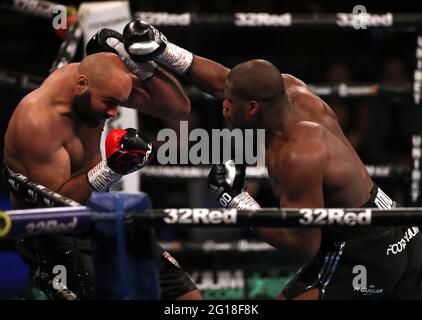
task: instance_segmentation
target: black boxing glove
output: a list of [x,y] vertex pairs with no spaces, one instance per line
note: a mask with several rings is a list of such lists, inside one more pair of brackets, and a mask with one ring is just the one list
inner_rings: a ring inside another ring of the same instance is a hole
[[232,159],[222,164],[218,164],[213,166],[208,176],[208,187],[211,193],[215,194],[221,204],[227,208],[235,208],[243,210],[251,210],[260,208],[259,204],[246,192],[245,172],[246,168],[245,165],[236,165]]
[[141,20],[134,20],[125,26],[123,33],[125,47],[130,56],[133,60],[141,62],[152,59],[158,63],[165,66],[174,72],[181,75],[185,74],[190,67],[193,61],[193,54],[190,52],[168,41],[166,37],[161,32],[151,25]]
[[88,180],[95,190],[107,190],[124,175],[131,173],[142,168],[150,161],[153,150],[151,142],[142,137],[136,129],[130,128],[126,129],[113,129],[108,135],[105,142],[106,156],[106,160],[102,161],[87,173]]
[[85,49],[87,55],[89,55],[101,52],[111,52],[119,55],[120,48],[118,48],[119,43],[123,43],[123,36],[119,32],[109,29],[104,28],[98,31],[88,42]]
[[133,55],[133,59],[140,62],[152,60],[162,53],[167,46],[168,42],[165,36],[151,25],[140,20],[134,20],[126,25],[123,31],[124,42],[126,50],[132,55],[129,49],[138,53]]
[[125,63],[129,70],[134,74],[141,80],[146,80],[152,77],[155,73],[157,67],[155,61],[146,61],[142,63],[138,63],[132,60],[124,47],[123,40],[123,35],[118,32],[114,30],[104,28],[98,31],[88,42],[85,49],[87,55],[102,52],[111,52],[117,54]]

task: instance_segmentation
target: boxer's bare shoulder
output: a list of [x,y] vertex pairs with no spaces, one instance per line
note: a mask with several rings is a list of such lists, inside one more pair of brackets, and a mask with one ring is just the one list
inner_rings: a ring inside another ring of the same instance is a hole
[[283,80],[286,90],[291,87],[296,87],[295,89],[302,87],[303,88],[308,88],[308,86],[301,80],[289,74],[283,73],[282,76]]
[[282,157],[279,159],[283,159],[286,161],[294,163],[300,158],[304,157],[308,158],[312,155],[321,155],[325,149],[324,147],[326,143],[327,133],[327,129],[318,123],[309,121],[300,121],[289,126],[285,132],[286,136],[284,147],[280,149]]

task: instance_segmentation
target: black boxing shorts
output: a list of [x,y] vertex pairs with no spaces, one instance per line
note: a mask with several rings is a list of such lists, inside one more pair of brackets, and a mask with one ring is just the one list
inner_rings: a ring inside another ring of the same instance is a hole
[[[30,266],[30,286],[40,290],[46,294],[49,299],[62,299],[53,288],[51,282],[55,275],[52,271],[55,265],[62,265],[66,267],[67,275],[67,285],[69,290],[75,294],[80,299],[95,299],[95,286],[93,264],[93,260],[91,252],[90,241],[86,239],[60,235],[48,236],[20,239],[17,242],[17,248],[22,258]],[[155,245],[156,255],[156,263],[159,274],[159,282],[162,300],[174,299],[197,289],[196,285],[192,281],[183,270],[175,259],[167,252],[162,249],[156,241]]]
[[175,259],[166,251],[157,244],[156,246],[157,254],[159,258],[157,263],[158,265],[160,282],[161,296],[164,300],[170,299],[174,299],[190,292],[197,289],[196,285],[192,281],[183,270]]
[[[286,299],[293,299],[308,291],[317,288],[319,292],[319,298],[324,300],[339,299],[422,299],[422,237],[417,226],[400,226],[396,227],[367,227],[322,229],[322,237],[320,249],[316,256],[299,269],[297,273],[281,292]],[[376,207],[386,209],[398,206],[385,193],[374,184],[370,198],[363,207]]]

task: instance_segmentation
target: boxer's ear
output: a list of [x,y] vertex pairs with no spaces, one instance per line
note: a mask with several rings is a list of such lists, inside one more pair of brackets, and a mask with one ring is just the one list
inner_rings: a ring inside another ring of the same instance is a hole
[[253,101],[249,101],[248,106],[248,110],[249,114],[253,117],[257,115],[258,114],[260,109],[260,105],[259,102],[252,100]]
[[77,92],[80,93],[84,91],[88,88],[88,82],[87,77],[83,74],[79,74],[77,78],[76,89],[77,87]]

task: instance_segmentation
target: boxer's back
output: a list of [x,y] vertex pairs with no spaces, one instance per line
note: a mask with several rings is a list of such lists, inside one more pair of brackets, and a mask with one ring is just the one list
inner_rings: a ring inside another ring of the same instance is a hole
[[[30,141],[23,141],[26,137],[22,137],[31,126],[44,127],[48,130],[51,130],[52,134],[57,139],[61,132],[57,132],[58,127],[52,126],[56,122],[52,114],[48,109],[52,108],[50,99],[43,93],[41,89],[36,89],[23,98],[16,107],[8,124],[5,136],[4,153],[6,163],[19,172],[27,174],[25,168],[21,162],[21,157],[24,157],[23,144],[26,148],[30,148]],[[32,138],[37,139],[34,135]]]
[[[299,207],[314,207],[318,206],[348,208],[364,207],[369,208],[394,208],[397,204],[372,182],[362,162],[344,135],[331,108],[299,81],[289,78],[286,87],[286,92],[292,106],[281,135],[269,144],[267,151],[268,172],[274,189],[280,191],[280,199],[287,199],[286,204],[293,207],[299,203]],[[308,237],[307,248],[317,245],[318,249],[283,290],[281,298],[296,299],[419,299],[422,295],[420,273],[422,260],[418,253],[422,247],[422,239],[416,227],[402,226],[369,228],[356,226],[352,228],[339,226],[330,228],[310,229],[289,229],[289,237],[299,234],[301,239]],[[352,268],[357,265],[364,266],[374,290],[370,293],[351,285],[354,280],[355,274]],[[394,243],[406,243],[405,249],[398,254],[391,254],[388,250]],[[309,194],[318,198],[318,202],[309,201],[304,195]],[[276,161],[285,158],[295,159],[289,162]],[[412,239],[408,238],[409,233],[415,235]],[[294,165],[298,161],[303,165]],[[286,180],[289,187],[285,188]],[[277,179],[272,178],[273,174]]]
[[[293,105],[293,113],[290,124],[286,127],[284,141],[279,147],[280,157],[286,157],[289,152],[306,152],[307,146],[320,150],[324,149],[326,153],[326,159],[319,169],[323,171],[324,204],[328,207],[356,207],[365,203],[372,187],[372,183],[363,163],[345,136],[332,109],[322,100],[311,92],[301,81],[290,76],[284,76],[287,95]],[[268,152],[269,157],[275,152]],[[269,171],[271,176],[271,165]]]

